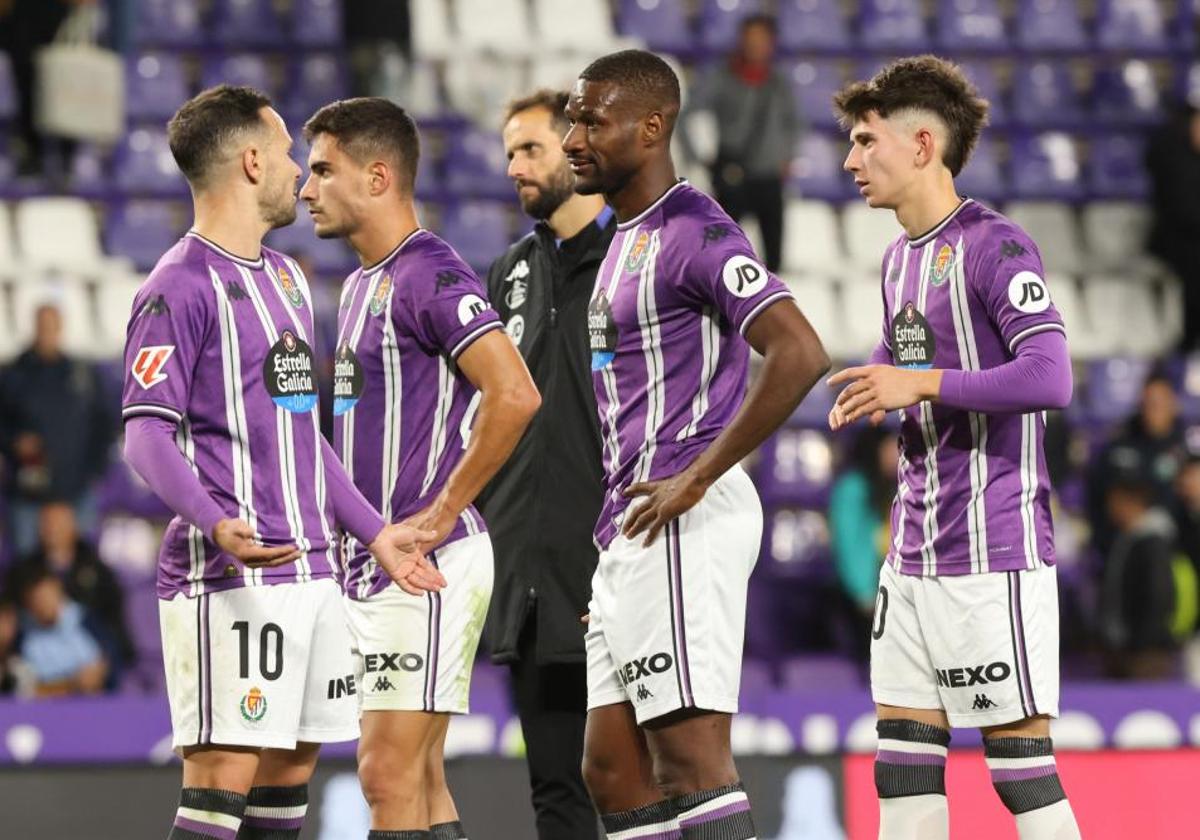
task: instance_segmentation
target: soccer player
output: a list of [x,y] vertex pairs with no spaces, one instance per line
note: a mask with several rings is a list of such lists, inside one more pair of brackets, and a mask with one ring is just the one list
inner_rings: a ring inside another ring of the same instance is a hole
[[[594,535],[601,551],[593,583],[587,636],[589,709],[583,775],[611,838],[672,838],[742,840],[755,837],[750,807],[732,760],[730,722],[737,709],[748,580],[759,552],[763,514],[754,487],[738,463],[779,426],[830,365],[826,352],[784,285],[764,269],[742,232],[712,199],[677,179],[668,146],[681,101],[678,80],[667,64],[651,53],[629,49],[597,59],[580,74],[566,108],[571,127],[562,143],[582,194],[603,194],[616,213],[619,227],[600,269],[588,314],[593,377],[603,438],[606,498]],[[760,375],[745,400],[749,347],[765,356]]]
[[493,551],[483,520],[470,503],[509,455],[541,402],[525,365],[488,302],[481,282],[448,244],[419,226],[413,203],[419,144],[416,126],[403,109],[380,97],[334,102],[318,111],[305,126],[311,173],[301,193],[321,238],[346,237],[363,264],[343,285],[335,365],[335,445],[354,482],[387,520],[405,521],[435,534],[422,544],[449,582],[446,592],[415,598],[398,589],[360,543],[348,542],[343,556],[348,612],[364,677],[360,687],[363,733],[359,748],[359,777],[372,814],[371,838],[457,840],[465,837],[443,771],[443,748],[451,713],[466,713],[472,667],[493,585]]
[[881,840],[933,840],[949,836],[944,769],[951,726],[981,727],[994,787],[1016,821],[1021,840],[1069,840],[1080,835],[1056,771],[1048,724],[1058,707],[1058,614],[1049,482],[1043,449],[1045,410],[1067,406],[1073,385],[1063,323],[1050,298],[1037,247],[1026,233],[999,213],[957,194],[954,183],[985,125],[988,107],[956,66],[931,56],[897,60],[868,81],[850,84],[834,100],[853,145],[844,164],[870,207],[892,209],[905,232],[887,248],[882,261],[883,337],[866,366],[846,369],[829,379],[832,386],[845,384],[829,417],[834,430],[864,418],[877,425],[893,409],[901,412],[899,488],[892,514],[893,541],[881,574],[871,650],[871,683],[879,719],[876,782],[881,803]]
[[433,536],[408,526],[387,525],[356,490],[318,429],[312,349],[312,302],[306,281],[293,260],[261,246],[264,233],[294,221],[299,168],[289,157],[291,138],[267,97],[250,88],[221,86],[205,91],[181,107],[167,126],[171,150],[194,195],[194,226],[159,262],[135,297],[127,335],[123,400],[127,460],[176,515],[166,530],[160,553],[157,585],[174,746],[183,753],[183,790],[171,838],[298,838],[307,802],[306,787],[322,742],[353,740],[358,734],[351,640],[338,585],[334,522],[368,545],[377,562],[412,592],[438,588],[445,581],[420,554],[416,541]]

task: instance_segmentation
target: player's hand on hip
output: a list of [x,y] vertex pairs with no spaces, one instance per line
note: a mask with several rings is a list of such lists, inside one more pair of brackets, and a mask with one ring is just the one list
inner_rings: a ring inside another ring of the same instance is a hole
[[216,545],[248,567],[257,568],[279,566],[299,559],[302,553],[295,545],[271,546],[261,545],[253,528],[242,519],[228,518],[219,521],[213,530],[212,539]]
[[437,536],[434,532],[413,527],[407,524],[387,524],[367,549],[393,581],[409,594],[416,595],[438,591],[446,586],[445,578],[424,555],[420,546],[433,540]]
[[437,547],[451,534],[458,520],[458,513],[440,501],[436,499],[423,509],[405,519],[401,525],[434,535],[428,538],[421,538],[419,545],[420,549],[425,552]]
[[876,425],[882,421],[887,411],[909,407],[937,394],[935,383],[940,385],[940,372],[908,370],[887,365],[868,365],[844,369],[827,380],[830,387],[849,383],[839,394],[830,415],[830,425],[835,430],[867,416]]
[[697,479],[692,470],[688,469],[672,477],[655,481],[642,482],[631,485],[624,491],[624,496],[629,499],[645,497],[645,501],[635,507],[631,505],[621,532],[630,540],[645,530],[644,547],[653,543],[662,529],[669,523],[697,504],[704,496],[708,486]]

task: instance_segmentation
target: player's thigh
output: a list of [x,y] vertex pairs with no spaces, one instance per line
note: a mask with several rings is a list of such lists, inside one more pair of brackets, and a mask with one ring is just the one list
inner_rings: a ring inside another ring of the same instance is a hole
[[433,711],[463,714],[469,710],[469,694],[474,664],[490,601],[494,582],[494,562],[493,549],[489,536],[484,533],[463,538],[432,553],[434,561],[447,579],[447,587],[433,597],[438,610],[435,643],[430,646],[434,660],[430,665],[435,680],[432,707]]
[[654,782],[653,765],[643,731],[639,728],[634,710],[627,701],[589,709],[584,737],[583,777],[597,808],[603,813],[612,813],[634,809],[657,801],[662,797]]
[[871,634],[870,674],[872,697],[878,707],[933,711],[941,710],[941,702],[922,624],[916,590],[921,582],[920,578],[901,574],[886,563],[881,570]]
[[444,738],[448,714],[414,711],[374,711],[363,711],[361,723],[361,737],[358,749],[360,775],[391,777],[424,778],[428,767],[429,755],[437,743],[440,736]]
[[254,786],[293,787],[307,784],[312,776],[317,764],[321,745],[317,743],[300,742],[293,750],[266,749],[261,752],[258,768],[254,778]]
[[182,784],[184,788],[194,788],[228,790],[246,794],[253,785],[260,762],[261,750],[250,747],[218,746],[185,746],[181,751],[183,759]]

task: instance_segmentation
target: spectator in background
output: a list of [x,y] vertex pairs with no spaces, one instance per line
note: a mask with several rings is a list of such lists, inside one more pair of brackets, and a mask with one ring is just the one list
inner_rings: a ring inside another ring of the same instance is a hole
[[1114,530],[1113,545],[1105,560],[1100,600],[1100,630],[1106,656],[1106,672],[1110,677],[1124,679],[1164,679],[1172,676],[1179,644],[1175,627],[1180,594],[1175,567],[1180,555],[1177,547],[1175,525],[1166,510],[1155,504],[1156,487],[1149,478],[1136,472],[1125,471],[1111,478],[1104,498]]
[[1179,473],[1176,484],[1177,507],[1175,512],[1180,547],[1189,558],[1198,577],[1200,577],[1200,456],[1190,455]]
[[102,562],[92,545],[79,536],[73,507],[65,503],[52,501],[41,508],[39,520],[40,542],[35,550],[21,560],[13,570],[12,578],[17,589],[21,581],[35,578],[44,571],[49,571],[62,582],[66,595],[85,609],[94,626],[106,660],[111,663],[110,680],[114,684],[120,668],[132,664],[136,653],[126,626],[124,611],[124,594],[113,571]]
[[117,420],[94,366],[65,354],[62,348],[62,318],[57,306],[46,304],[36,310],[34,344],[15,359],[8,368],[0,372],[0,451],[10,465],[7,489],[13,547],[18,557],[35,549],[38,538],[38,511],[43,504],[54,501],[73,505],[84,531],[91,527],[90,486],[107,468]]
[[880,567],[890,541],[890,509],[895,493],[899,450],[894,433],[882,428],[868,427],[859,432],[849,453],[845,469],[833,484],[829,510],[833,559],[841,590],[851,607],[855,657],[862,663],[868,662],[871,628],[878,588]]
[[36,681],[35,693],[39,696],[51,696],[100,693],[105,686],[108,670],[99,642],[90,625],[83,607],[66,597],[61,581],[47,568],[22,581],[21,600],[22,607],[21,656],[32,670]]
[[1156,369],[1149,374],[1143,386],[1138,412],[1124,425],[1092,464],[1087,483],[1089,515],[1093,529],[1092,542],[1101,556],[1107,556],[1112,548],[1115,526],[1108,511],[1108,487],[1114,476],[1136,474],[1143,476],[1149,485],[1152,504],[1173,512],[1175,505],[1175,480],[1188,454],[1181,420],[1178,395],[1173,381],[1162,369]]
[[[723,208],[737,222],[748,213],[756,218],[763,236],[763,255],[768,269],[774,272],[780,268],[783,236],[783,203],[784,183],[800,127],[792,91],[785,74],[773,64],[776,45],[775,19],[765,15],[750,15],[742,21],[736,50],[726,63],[717,68],[697,86],[687,110],[712,112],[719,134],[717,156],[711,166],[714,195]],[[681,138],[686,155],[694,160],[697,154],[684,122]]]
[[16,604],[5,596],[0,598],[0,698],[14,695],[25,696],[34,693],[35,679],[32,670],[18,655],[19,627],[19,612]]
[[1182,281],[1184,296],[1184,333],[1181,349],[1186,352],[1200,348],[1200,102],[1183,103],[1170,120],[1154,132],[1147,145],[1146,161],[1151,183],[1153,221],[1147,246],[1151,253],[1163,260]]

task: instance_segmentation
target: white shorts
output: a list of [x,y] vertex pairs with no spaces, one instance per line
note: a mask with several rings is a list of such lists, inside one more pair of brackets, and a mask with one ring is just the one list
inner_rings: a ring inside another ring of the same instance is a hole
[[1038,715],[1057,716],[1059,699],[1059,630],[1056,568],[1048,565],[1032,570],[935,577],[904,576],[887,564],[881,572],[871,644],[871,679],[873,700],[879,704],[920,709],[943,709],[953,727],[979,727],[1009,723]]
[[587,635],[588,709],[624,702],[632,702],[639,724],[685,707],[732,713],[737,711],[743,649],[748,581],[759,554],[763,520],[762,509],[752,481],[736,466],[715,482],[696,506],[668,525],[650,546],[643,549],[644,533],[630,541],[619,534],[601,555],[593,578]]
[[363,602],[347,599],[347,610],[355,645],[362,711],[418,711],[466,714],[473,664],[491,597],[494,575],[493,549],[488,534],[480,533],[457,540],[428,555],[445,577],[448,585],[442,592],[416,596],[407,593],[394,584]]
[[292,749],[299,742],[319,743],[355,740],[359,734],[350,639],[339,584],[330,578],[309,582],[240,588],[187,598],[183,593],[159,604],[164,661],[175,748],[206,744]]

